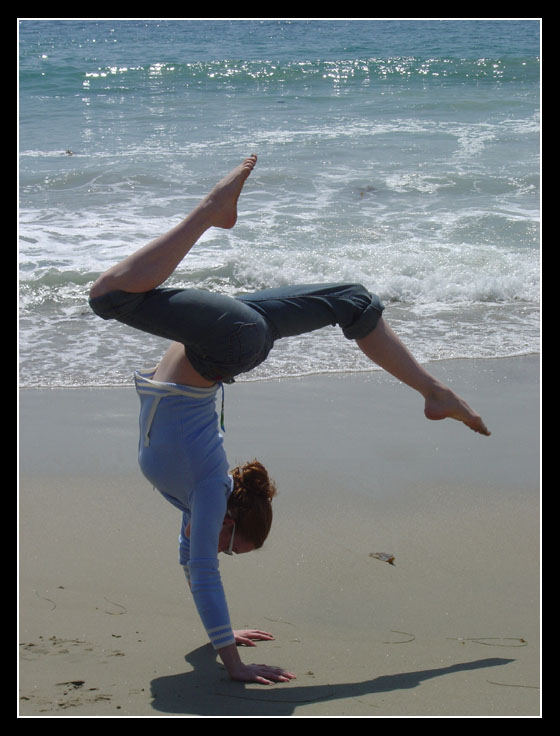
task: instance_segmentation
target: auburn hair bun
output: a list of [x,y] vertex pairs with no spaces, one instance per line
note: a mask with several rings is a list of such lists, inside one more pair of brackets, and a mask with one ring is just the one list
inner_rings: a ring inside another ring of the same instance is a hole
[[266,497],[270,500],[277,494],[275,485],[264,466],[259,461],[255,460],[233,469],[232,474],[234,481],[234,489],[233,493],[240,496],[240,500],[248,494],[253,494]]

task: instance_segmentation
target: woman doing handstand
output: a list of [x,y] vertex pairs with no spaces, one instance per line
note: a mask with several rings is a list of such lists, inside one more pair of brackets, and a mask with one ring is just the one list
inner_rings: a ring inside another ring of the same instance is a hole
[[232,629],[217,560],[218,552],[240,554],[261,547],[268,534],[272,519],[271,501],[276,489],[266,470],[257,460],[230,471],[218,425],[215,402],[219,388],[264,361],[276,340],[336,324],[372,361],[423,395],[425,417],[435,420],[453,417],[484,436],[490,434],[480,417],[465,402],[421,367],[383,319],[381,301],[359,284],[319,284],[270,289],[234,298],[195,289],[160,288],[201,236],[211,227],[231,229],[237,220],[237,202],[245,181],[255,167],[257,156],[252,154],[221,181],[180,224],[101,274],[90,291],[90,306],[103,319],[116,319],[135,328],[173,341],[156,369],[135,372],[136,389],[140,398],[139,464],[145,476],[164,497],[182,511],[179,554],[198,611],[209,638],[232,679],[267,684],[296,676],[282,668],[242,663],[236,645],[254,645],[254,641],[274,638],[260,630],[236,631]]

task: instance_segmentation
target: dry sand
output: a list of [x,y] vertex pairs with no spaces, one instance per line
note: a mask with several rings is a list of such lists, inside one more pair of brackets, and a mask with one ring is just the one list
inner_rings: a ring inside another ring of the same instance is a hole
[[[243,660],[288,667],[298,680],[268,687],[231,682],[208,644],[177,561],[178,512],[151,489],[136,466],[137,400],[133,388],[22,390],[20,399],[19,716],[91,717],[140,716],[305,717],[540,716],[540,468],[539,358],[439,362],[429,367],[481,412],[493,434],[487,439],[452,421],[426,421],[418,395],[382,372],[241,383],[226,388],[226,444],[232,465],[257,456],[269,469],[279,486],[273,530],[264,550],[220,561],[234,628],[262,627],[277,638],[241,652]],[[394,566],[369,556],[375,551],[395,554]]]

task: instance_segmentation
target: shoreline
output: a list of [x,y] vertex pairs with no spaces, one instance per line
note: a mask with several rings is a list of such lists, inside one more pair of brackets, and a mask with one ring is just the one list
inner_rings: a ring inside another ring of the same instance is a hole
[[[272,631],[276,640],[240,652],[243,659],[288,667],[299,675],[296,681],[267,688],[230,682],[207,643],[177,561],[178,514],[142,478],[136,462],[138,400],[131,386],[74,388],[66,392],[43,388],[22,389],[20,394],[19,707],[21,716],[337,717],[538,716],[540,712],[540,355],[509,358],[448,360],[430,363],[430,370],[460,393],[485,419],[493,436],[481,437],[455,421],[429,422],[415,393],[381,371],[242,381],[226,388],[225,443],[231,465],[256,457],[266,464],[279,488],[272,533],[264,548],[253,554],[219,560],[234,628],[255,627]],[[395,566],[369,556],[377,551],[395,554]]]
[[[322,376],[358,376],[371,373],[383,373],[383,369],[379,367],[373,367],[349,371],[344,369],[326,370],[295,374],[264,376],[250,378],[248,373],[237,378],[236,385],[248,383],[259,383],[273,381],[310,378]],[[421,365],[431,367],[449,363],[449,364],[474,361],[478,361],[482,363],[494,361],[504,361],[524,359],[541,359],[541,352],[531,352],[505,356],[471,357],[460,356],[453,358],[443,358],[436,360],[421,361]],[[70,389],[104,389],[135,388],[132,380],[128,383],[114,384],[64,384],[42,385],[21,385],[17,388],[21,391],[33,390]],[[150,366],[139,366],[143,368]]]

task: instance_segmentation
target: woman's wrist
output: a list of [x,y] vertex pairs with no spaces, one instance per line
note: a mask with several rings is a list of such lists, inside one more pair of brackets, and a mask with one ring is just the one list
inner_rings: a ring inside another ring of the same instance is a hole
[[236,644],[232,644],[225,647],[218,649],[217,652],[230,676],[232,676],[244,666],[238,652]]

